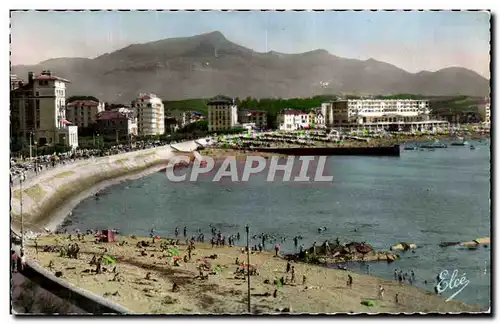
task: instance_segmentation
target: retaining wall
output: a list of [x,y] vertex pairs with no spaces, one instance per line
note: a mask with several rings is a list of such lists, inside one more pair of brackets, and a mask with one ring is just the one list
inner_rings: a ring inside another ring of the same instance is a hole
[[169,146],[155,148],[81,161],[70,165],[52,170],[48,170],[35,179],[23,183],[22,193],[22,208],[21,204],[21,189],[20,184],[16,183],[12,190],[12,223],[14,228],[19,228],[21,209],[23,216],[25,228],[39,231],[43,228],[57,209],[79,193],[107,180],[111,180],[128,175],[138,174],[158,165],[165,165],[174,154]]

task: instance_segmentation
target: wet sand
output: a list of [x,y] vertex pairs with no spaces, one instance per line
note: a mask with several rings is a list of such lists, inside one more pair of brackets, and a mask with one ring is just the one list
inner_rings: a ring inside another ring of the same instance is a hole
[[[38,255],[35,251],[33,239],[27,242],[27,257],[46,267],[53,261],[52,272],[63,271],[62,279],[116,302],[136,313],[165,314],[247,313],[247,277],[235,275],[237,257],[242,263],[247,258],[241,247],[212,247],[208,244],[195,243],[196,248],[192,253],[192,259],[186,263],[182,259],[177,267],[167,251],[162,251],[162,240],[157,240],[152,246],[139,248],[135,245],[142,240],[151,242],[151,238],[141,238],[118,236],[116,243],[95,243],[93,237],[86,235],[84,241],[78,241],[74,234],[71,242],[67,235],[51,235],[38,238]],[[295,267],[295,283],[278,287],[272,283],[282,277],[290,279],[286,272],[286,261],[268,252],[251,252],[250,263],[257,267],[258,275],[251,276],[251,313],[274,313],[289,307],[293,313],[346,313],[443,312],[480,312],[481,308],[453,300],[446,303],[444,298],[409,285],[347,271],[300,263],[292,263]],[[70,243],[79,243],[80,249],[79,260],[60,256],[59,252],[41,252],[44,245],[57,245],[66,246]],[[114,264],[102,266],[107,270],[100,274],[82,272],[97,268],[88,264],[94,255],[99,256],[103,254],[109,255],[118,261]],[[215,274],[209,274],[206,280],[196,279],[199,273],[198,266],[206,261],[213,267],[219,265],[223,270]],[[185,242],[182,238],[178,249],[181,259],[187,254]],[[384,286],[385,292],[383,300],[378,299],[378,285]],[[361,305],[363,300],[374,300],[376,305],[372,307]],[[348,273],[353,277],[352,289],[346,286]],[[179,291],[171,292],[175,282],[179,287]],[[395,294],[399,294],[399,304],[395,303]],[[307,277],[306,284],[302,284],[303,274]],[[277,297],[273,298],[274,289],[278,289]],[[216,253],[217,259],[207,258]],[[271,283],[264,283],[266,279]]]

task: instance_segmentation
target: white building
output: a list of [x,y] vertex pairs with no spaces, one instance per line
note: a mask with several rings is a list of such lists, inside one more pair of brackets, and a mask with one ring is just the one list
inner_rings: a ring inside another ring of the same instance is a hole
[[67,120],[71,122],[74,125],[84,128],[90,127],[97,122],[97,114],[105,110],[104,102],[98,102],[91,100],[76,100],[67,104],[66,112]]
[[428,129],[436,126],[447,126],[447,122],[436,120],[430,120],[430,109],[428,100],[394,99],[387,100],[379,99],[354,99],[352,100],[344,100],[334,101],[330,103],[324,104],[328,114],[331,113],[332,121],[328,126],[333,127],[354,127],[367,126],[368,128],[375,127],[403,129],[406,128]]
[[19,84],[19,87],[11,92],[11,137],[23,137],[27,140],[30,136],[39,146],[59,144],[74,148],[78,147],[78,130],[77,126],[68,126],[72,123],[66,120],[66,86],[69,82],[68,80],[55,76],[49,71],[43,71],[40,75],[36,76],[31,72],[28,73],[28,84]]
[[309,127],[309,113],[304,111],[289,109],[284,109],[278,114],[277,118],[279,130],[291,131],[300,129],[304,129]]
[[489,124],[490,126],[491,118],[491,105],[489,101],[489,100],[483,105],[479,106],[478,111],[484,124],[488,126]]
[[165,116],[164,110],[164,106],[160,98],[153,94],[140,94],[138,98],[132,103],[132,107],[135,108],[137,119],[138,132],[139,136],[148,136],[163,135],[165,132],[165,124],[164,120]]
[[320,111],[315,114],[315,124],[317,128],[321,128],[325,127],[325,118],[322,112]]
[[208,130],[211,131],[227,130],[238,126],[238,109],[235,103],[234,99],[226,97],[220,96],[216,96],[207,103],[208,111]]

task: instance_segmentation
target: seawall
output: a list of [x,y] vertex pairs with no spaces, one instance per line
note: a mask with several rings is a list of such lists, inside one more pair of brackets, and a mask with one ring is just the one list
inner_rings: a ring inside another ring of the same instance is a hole
[[304,155],[308,156],[319,155],[347,155],[370,156],[391,156],[400,157],[400,148],[398,144],[393,146],[369,147],[368,146],[364,147],[280,147],[260,148],[256,148],[255,151],[269,153],[273,153],[289,155]]
[[[38,232],[47,227],[52,230],[70,211],[78,203],[95,192],[121,181],[141,177],[165,168],[170,158],[175,155],[175,150],[168,145],[150,149],[85,160],[45,172],[36,178],[24,182],[22,189],[22,206],[21,202],[21,187],[19,181],[15,181],[12,191],[12,213],[11,224],[14,231],[19,232],[22,212],[25,231],[30,230]],[[196,145],[193,140],[183,145],[190,147]]]

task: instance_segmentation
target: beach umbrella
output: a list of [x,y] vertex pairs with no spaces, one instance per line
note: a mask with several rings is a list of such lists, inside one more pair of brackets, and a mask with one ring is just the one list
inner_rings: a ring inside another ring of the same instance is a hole
[[179,256],[180,255],[180,251],[179,253],[178,249],[171,249],[168,251],[171,255],[175,256]]
[[105,264],[111,264],[116,263],[116,260],[107,255],[104,255],[103,258]]

